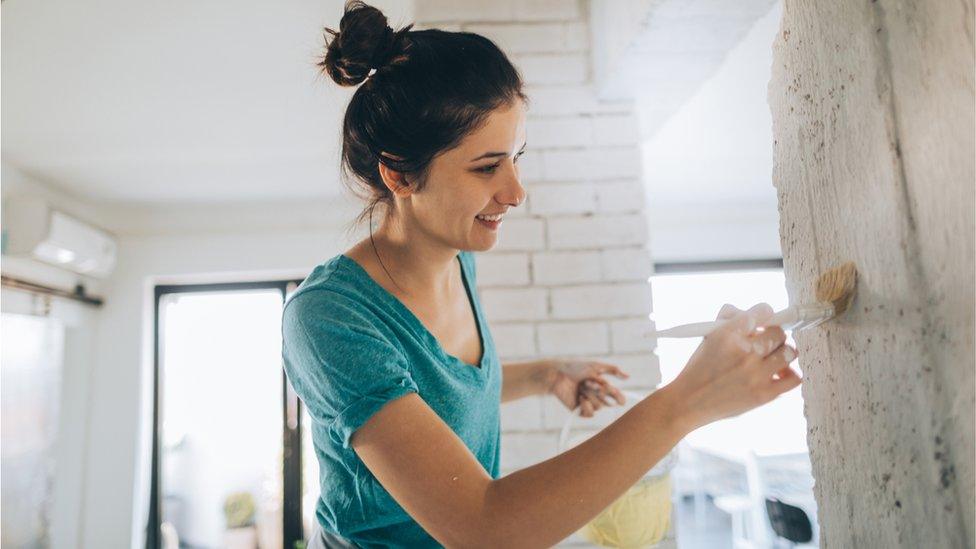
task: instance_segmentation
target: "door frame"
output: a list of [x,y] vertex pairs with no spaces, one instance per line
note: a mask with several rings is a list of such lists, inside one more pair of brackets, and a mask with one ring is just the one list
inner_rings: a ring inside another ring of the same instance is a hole
[[[155,285],[154,289],[153,342],[152,438],[150,492],[146,537],[146,549],[162,549],[161,528],[162,497],[160,487],[160,433],[161,429],[160,406],[160,304],[163,296],[173,294],[277,289],[281,294],[283,305],[289,294],[303,281],[289,279],[254,282]],[[304,541],[302,517],[302,461],[301,430],[302,404],[288,382],[286,374],[282,366],[283,389],[282,394],[283,425],[282,500],[283,504],[282,515],[283,549],[294,549],[296,541]]]

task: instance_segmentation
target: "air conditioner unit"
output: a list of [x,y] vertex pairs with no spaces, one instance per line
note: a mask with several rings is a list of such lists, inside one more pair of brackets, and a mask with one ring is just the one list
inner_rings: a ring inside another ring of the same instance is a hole
[[108,277],[116,265],[117,244],[115,239],[108,233],[53,208],[44,200],[32,197],[15,197],[4,200],[2,226],[3,255],[26,256],[84,275],[100,278]]

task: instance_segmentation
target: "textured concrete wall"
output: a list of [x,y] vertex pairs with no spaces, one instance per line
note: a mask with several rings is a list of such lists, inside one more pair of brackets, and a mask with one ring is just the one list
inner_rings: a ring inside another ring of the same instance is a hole
[[812,331],[798,333],[811,450],[824,547],[969,547],[973,544],[974,380],[974,85],[973,0],[866,1],[826,0],[816,2],[786,1],[781,30],[774,43],[774,66],[769,92],[774,128],[775,177],[781,213],[781,235],[791,302],[812,297],[814,281],[821,272],[845,260],[855,260],[860,271],[859,296],[848,316]]

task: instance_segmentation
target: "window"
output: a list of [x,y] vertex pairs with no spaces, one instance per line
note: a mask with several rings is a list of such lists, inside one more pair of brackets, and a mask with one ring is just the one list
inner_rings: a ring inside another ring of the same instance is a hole
[[[765,499],[771,497],[799,507],[806,513],[816,533],[816,506],[812,492],[813,482],[806,443],[806,426],[800,389],[793,389],[766,405],[735,417],[712,423],[689,434],[679,445],[679,462],[674,472],[678,543],[682,549],[710,548],[738,543],[766,543],[775,539],[766,512]],[[724,302],[744,310],[759,302],[769,303],[776,311],[789,305],[782,265],[778,261],[752,262],[737,262],[658,266],[657,274],[651,278],[656,326],[662,328],[687,323],[714,319]],[[657,341],[663,384],[672,381],[680,372],[702,339],[664,339]],[[786,342],[796,346],[789,331]]]

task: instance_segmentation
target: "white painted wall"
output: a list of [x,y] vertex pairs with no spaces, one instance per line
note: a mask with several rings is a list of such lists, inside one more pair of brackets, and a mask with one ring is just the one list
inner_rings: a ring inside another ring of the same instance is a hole
[[[497,2],[418,0],[416,4],[419,25],[472,31],[488,36],[510,55],[524,76],[530,101],[527,126],[527,152],[520,161],[522,179],[529,199],[505,219],[495,250],[477,255],[479,289],[501,359],[516,360],[558,356],[585,357],[617,364],[633,376],[623,385],[646,395],[660,382],[654,339],[641,337],[654,326],[648,318],[652,308],[648,277],[651,272],[639,145],[639,122],[632,102],[601,102],[592,75],[589,36],[589,13],[584,2],[501,0]],[[502,474],[541,462],[555,455],[557,436],[569,413],[553,397],[530,397],[502,406]],[[592,432],[615,419],[606,409],[591,420],[578,422],[583,431]],[[578,543],[580,538],[570,537],[563,545]]]
[[775,45],[773,78],[769,90],[774,123],[775,169],[787,285],[792,303],[810,299],[819,274],[843,262],[854,261],[859,269],[858,296],[848,313],[818,329],[796,333],[809,429],[808,433],[824,547],[971,547],[974,539],[974,408],[974,310],[974,203],[976,196],[973,0],[949,3],[936,0],[857,2],[838,0],[813,3],[787,0]]
[[[102,488],[89,491],[86,498],[87,515],[84,547],[120,547],[129,545],[142,547],[148,500],[151,435],[151,400],[153,287],[157,284],[257,280],[302,279],[316,264],[348,247],[341,226],[353,217],[355,210],[333,207],[321,210],[321,217],[333,223],[332,227],[320,225],[314,229],[269,230],[259,225],[233,233],[205,232],[148,236],[126,236],[121,239],[119,267],[105,290],[106,299],[98,342],[100,357],[92,383],[91,433],[88,484]],[[288,209],[278,209],[277,217],[288,217]],[[186,217],[183,212],[173,212],[174,220]],[[246,221],[238,218],[240,225],[248,226]],[[165,216],[157,212],[157,221]]]
[[[59,191],[5,164],[3,168],[4,200],[19,193],[38,196],[85,221],[107,228],[119,238],[118,268],[108,280],[93,280],[27,259],[3,257],[3,273],[70,289],[77,281],[85,282],[90,293],[104,297],[105,305],[97,310],[60,299],[53,300],[52,313],[67,323],[65,382],[62,388],[63,437],[59,449],[55,509],[52,537],[58,547],[143,547],[148,498],[151,433],[151,396],[153,284],[303,278],[314,265],[346,248],[348,243],[361,237],[363,228],[346,234],[347,223],[358,213],[358,205],[351,197],[321,201],[251,204],[161,207],[94,204]],[[3,289],[3,311],[30,313],[40,306],[24,293]]]
[[[100,309],[64,298],[50,298],[48,309],[44,299],[23,291],[4,287],[0,292],[0,307],[4,313],[47,315],[61,321],[65,328],[64,353],[59,420],[59,436],[56,449],[50,539],[53,547],[79,547],[85,518],[85,509],[82,503],[87,488],[85,483],[90,422],[91,378],[96,364],[97,352],[95,345],[101,313]],[[7,164],[2,164],[3,202],[14,196],[42,197],[55,207],[80,218],[91,219],[96,210],[89,204],[51,189]],[[26,258],[4,256],[1,261],[4,275],[51,286],[72,289],[76,283],[84,283],[89,294],[100,295],[100,285],[98,281]]]

